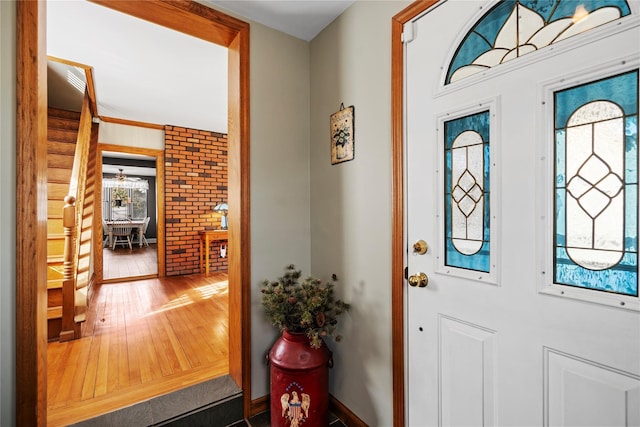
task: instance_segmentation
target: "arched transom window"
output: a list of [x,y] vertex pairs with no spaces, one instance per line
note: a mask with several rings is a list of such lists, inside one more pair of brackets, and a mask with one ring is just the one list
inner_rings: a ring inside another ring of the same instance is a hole
[[499,2],[484,15],[466,35],[454,55],[447,72],[445,84],[451,83],[571,37],[630,14],[629,6],[625,0],[505,0]]

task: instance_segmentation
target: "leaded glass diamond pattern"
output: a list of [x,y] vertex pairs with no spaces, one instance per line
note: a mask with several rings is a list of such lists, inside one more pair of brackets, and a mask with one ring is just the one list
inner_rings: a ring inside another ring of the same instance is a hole
[[474,211],[482,197],[482,189],[472,174],[467,170],[465,170],[452,192],[453,199],[456,203],[459,210],[467,217]]
[[445,159],[446,179],[444,199],[446,231],[445,242],[445,265],[489,273],[489,225],[488,221],[489,167],[488,155],[489,151],[489,112],[483,112],[445,122]]
[[557,92],[555,98],[556,171],[554,283],[629,295],[638,296],[637,226],[638,210],[637,198],[638,186],[637,124],[638,114],[638,70]]
[[610,167],[594,154],[585,163],[579,170],[577,175],[570,179],[567,188],[572,197],[576,199],[583,210],[593,219],[597,217],[611,203],[611,199],[619,194],[623,187],[623,182],[619,175],[611,171]]

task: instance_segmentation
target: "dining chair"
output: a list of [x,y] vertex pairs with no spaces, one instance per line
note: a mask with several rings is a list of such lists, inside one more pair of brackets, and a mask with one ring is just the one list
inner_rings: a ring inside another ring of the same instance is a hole
[[146,217],[143,225],[142,230],[141,238],[144,245],[148,247],[150,245],[149,244],[146,238],[146,232],[150,221],[150,217]]
[[128,244],[129,248],[132,249],[131,236],[132,224],[128,221],[115,221],[112,225],[112,250],[115,250],[116,246],[119,244],[123,245]]
[[110,232],[109,227],[105,220],[103,218],[102,222],[103,230],[103,236],[104,238],[103,243],[103,247],[110,247],[111,245],[110,236]]

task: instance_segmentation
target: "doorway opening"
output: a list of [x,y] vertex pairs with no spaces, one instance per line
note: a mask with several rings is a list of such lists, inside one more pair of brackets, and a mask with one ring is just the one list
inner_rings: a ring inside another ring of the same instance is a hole
[[[17,48],[17,73],[20,77],[17,86],[18,110],[17,131],[17,194],[30,197],[18,197],[17,241],[29,243],[18,247],[16,272],[17,280],[17,322],[21,328],[16,340],[17,356],[16,380],[18,400],[16,416],[19,425],[44,425],[46,421],[47,391],[46,386],[46,332],[41,326],[46,315],[46,307],[42,295],[46,288],[46,230],[40,218],[46,203],[46,192],[42,192],[42,172],[46,167],[46,152],[42,149],[46,144],[46,92],[38,89],[46,87],[46,70],[45,3],[26,2],[17,5],[17,36],[20,41]],[[227,47],[229,54],[229,192],[229,247],[229,304],[239,308],[229,315],[229,370],[231,378],[243,389],[243,413],[248,416],[251,408],[250,375],[250,317],[246,315],[250,308],[250,274],[249,205],[241,201],[249,199],[249,26],[245,23],[194,2],[172,3],[150,1],[146,2],[98,2],[114,9],[200,38]],[[95,224],[94,236],[101,234],[101,224]]]
[[[100,145],[98,155],[101,160],[101,171],[97,182],[101,189],[101,206],[98,210],[103,224],[102,239],[96,239],[96,243],[101,243],[103,249],[95,252],[97,256],[102,256],[102,271],[100,283],[111,283],[120,281],[164,276],[164,215],[159,215],[164,209],[164,186],[159,184],[158,176],[164,176],[164,159],[162,150],[134,149],[125,146],[119,147]],[[112,179],[117,176],[128,182],[146,184],[137,188],[122,188],[105,185],[105,179]],[[119,239],[113,238],[113,225],[119,225],[123,220],[132,228],[129,234]],[[122,192],[125,199],[120,198]]]

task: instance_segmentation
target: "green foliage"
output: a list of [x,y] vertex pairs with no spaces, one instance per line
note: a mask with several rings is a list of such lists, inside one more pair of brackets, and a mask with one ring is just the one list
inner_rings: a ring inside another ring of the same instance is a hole
[[111,194],[112,200],[122,200],[122,203],[128,203],[129,199],[128,190],[124,188],[118,187],[111,189]]
[[[312,347],[319,348],[323,342],[320,337],[333,336],[338,320],[338,316],[348,310],[350,305],[334,297],[335,276],[331,282],[326,282],[310,277],[305,278],[300,281],[301,271],[296,269],[294,265],[289,265],[285,270],[285,274],[276,281],[264,281],[262,285],[262,303],[268,319],[272,324],[290,332],[304,332],[310,340]],[[339,342],[342,337],[338,334],[334,339]]]

